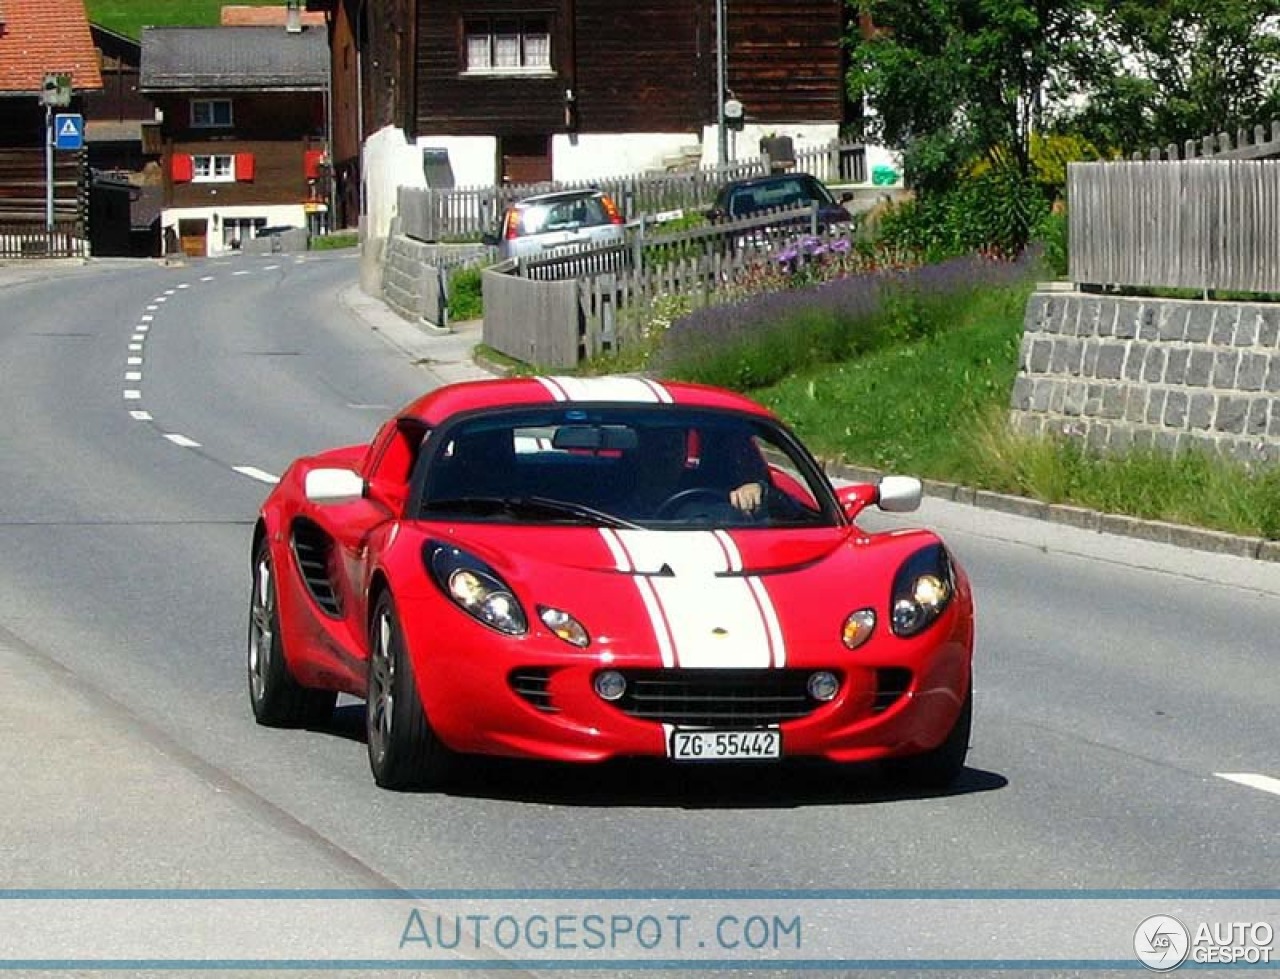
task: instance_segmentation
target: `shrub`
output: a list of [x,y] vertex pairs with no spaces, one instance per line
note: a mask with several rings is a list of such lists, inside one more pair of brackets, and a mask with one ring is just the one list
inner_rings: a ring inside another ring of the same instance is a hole
[[450,272],[448,282],[449,295],[448,299],[450,318],[459,321],[478,319],[483,316],[482,270],[478,267],[465,267]]

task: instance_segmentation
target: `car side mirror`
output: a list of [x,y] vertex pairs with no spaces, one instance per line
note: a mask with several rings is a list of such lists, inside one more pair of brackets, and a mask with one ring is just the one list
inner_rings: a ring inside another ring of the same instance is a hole
[[853,200],[855,195],[850,191],[844,191],[839,198],[839,202],[842,204],[847,203]]
[[304,481],[304,493],[309,502],[320,504],[353,502],[365,498],[365,481],[360,474],[350,469],[340,468],[317,468],[306,473]]
[[910,512],[919,508],[923,494],[921,481],[913,476],[883,476],[877,484],[863,483],[851,484],[837,490],[837,497],[846,516],[851,520],[869,505],[876,505],[885,512]]

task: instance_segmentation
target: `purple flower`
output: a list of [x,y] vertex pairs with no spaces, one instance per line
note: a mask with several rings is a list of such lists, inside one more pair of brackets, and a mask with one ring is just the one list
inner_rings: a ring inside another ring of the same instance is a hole
[[852,248],[851,242],[847,239],[842,238],[836,240],[831,243],[830,248],[831,252],[841,255],[849,253]]

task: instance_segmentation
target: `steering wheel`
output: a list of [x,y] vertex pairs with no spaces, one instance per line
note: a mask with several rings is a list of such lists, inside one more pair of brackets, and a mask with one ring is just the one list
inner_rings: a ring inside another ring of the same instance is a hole
[[655,516],[659,519],[669,519],[675,516],[678,511],[692,504],[696,501],[709,504],[728,506],[727,502],[719,491],[706,487],[694,487],[678,491],[672,495],[656,508]]

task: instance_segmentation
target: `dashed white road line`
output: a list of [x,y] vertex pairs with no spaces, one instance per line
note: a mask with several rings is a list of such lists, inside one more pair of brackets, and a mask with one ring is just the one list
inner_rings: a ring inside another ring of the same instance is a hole
[[143,344],[140,342],[133,342],[135,343],[130,343],[128,349],[134,352],[140,352],[143,348]]
[[143,357],[132,356],[127,358],[126,364],[129,366],[139,366],[143,364]]
[[125,389],[123,392],[123,396],[125,400],[141,400],[142,394],[140,390],[134,389]]
[[278,270],[281,267],[278,265],[269,265],[264,267],[264,271]]
[[279,482],[279,477],[252,466],[233,466],[232,469],[237,472],[250,478],[273,485]]
[[202,276],[200,280],[202,282],[209,282],[214,280],[214,276]]
[[1275,795],[1280,796],[1280,778],[1276,778],[1259,774],[1249,773],[1213,773],[1217,777]]
[[124,380],[127,381],[137,382],[142,380],[142,373],[138,371],[127,371],[124,375]]
[[176,445],[186,448],[199,448],[201,444],[185,436],[177,433],[166,433],[163,437]]
[[153,419],[151,414],[144,410],[130,410],[130,416],[137,421],[152,421]]
[[251,274],[251,270],[245,270],[241,269],[243,270],[238,270],[232,273],[234,277],[235,276],[243,276]]

